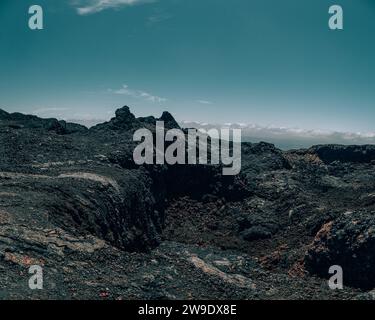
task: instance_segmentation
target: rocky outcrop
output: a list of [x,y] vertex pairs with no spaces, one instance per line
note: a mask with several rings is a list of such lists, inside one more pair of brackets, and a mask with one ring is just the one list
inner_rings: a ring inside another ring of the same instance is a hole
[[375,286],[375,211],[344,212],[339,218],[324,225],[317,234],[305,257],[305,264],[308,271],[323,277],[327,277],[329,268],[334,265],[338,265],[343,268],[344,276],[344,281],[346,285],[357,287],[364,289],[373,289]]
[[318,146],[314,146],[307,151],[311,154],[316,154],[324,163],[328,164],[332,163],[336,161],[341,162],[368,163],[375,161],[375,146],[373,145],[354,146],[332,145],[322,145]]
[[90,131],[95,132],[95,131],[116,130],[128,131],[135,128],[135,127],[139,127],[140,123],[136,120],[135,116],[131,113],[129,107],[125,106],[115,111],[115,117],[113,118],[108,122],[101,124],[99,124],[91,128],[90,127]]
[[[317,146],[310,149],[284,152],[267,143],[242,143],[242,172],[237,176],[223,176],[221,166],[203,165],[149,165],[137,166],[131,157],[135,146],[131,136],[136,129],[145,127],[153,131],[157,120],[165,121],[166,129],[179,127],[173,116],[166,112],[159,118],[154,117],[136,118],[126,106],[116,111],[114,119],[89,129],[62,121],[0,111],[0,273],[0,286],[8,290],[0,292],[0,297],[23,298],[171,299],[216,299],[220,298],[233,299],[257,298],[268,299],[303,299],[312,298],[345,299],[358,297],[356,289],[348,288],[341,292],[332,292],[325,281],[329,264],[340,264],[344,267],[345,284],[366,289],[375,286],[372,272],[375,261],[372,214],[375,210],[375,175],[372,147]],[[30,292],[23,277],[32,263],[41,265],[46,269],[45,292]]]
[[71,134],[76,133],[83,134],[88,132],[88,130],[85,126],[78,124],[67,122],[63,120],[60,120],[59,122],[63,129],[63,132],[66,134]]
[[24,128],[33,129],[40,129],[48,131],[53,131],[59,134],[69,134],[77,132],[83,133],[88,130],[83,126],[78,124],[68,123],[64,121],[59,121],[53,118],[49,119],[43,119],[33,115],[25,115],[21,113],[8,113],[5,111],[0,109],[0,121],[7,126],[14,129],[20,129]]
[[176,120],[174,118],[169,112],[165,111],[162,115],[159,120],[162,121],[164,121],[166,129],[167,128],[175,128],[179,129],[180,127]]
[[128,106],[125,106],[115,111],[115,117],[108,122],[101,124],[99,124],[89,129],[93,132],[110,130],[123,132],[126,131],[134,131],[137,129],[145,127],[150,129],[151,131],[155,131],[155,127],[156,121],[165,121],[165,128],[169,129],[176,128],[180,128],[177,122],[172,115],[168,112],[163,112],[162,116],[158,119],[152,116],[148,117],[144,117],[136,118],[133,113],[131,113]]
[[[164,212],[167,200],[183,196],[201,198],[207,194],[228,199],[241,199],[247,194],[246,189],[232,177],[222,177],[219,166],[137,166],[133,163],[132,154],[134,147],[131,132],[143,124],[130,111],[127,106],[116,111],[116,117],[107,123],[99,125],[89,130],[81,130],[81,126],[62,126],[59,122],[51,121],[65,131],[69,129],[75,135],[52,135],[49,129],[40,132],[38,125],[45,126],[51,122],[34,116],[24,116],[20,114],[3,114],[3,134],[0,134],[2,154],[0,179],[3,194],[15,194],[11,197],[5,197],[5,206],[12,206],[14,199],[21,200],[22,189],[32,188],[18,207],[21,213],[13,213],[21,219],[25,208],[34,208],[27,215],[33,214],[35,223],[44,227],[56,227],[61,228],[77,236],[92,235],[104,240],[116,247],[130,251],[146,251],[153,248],[159,244],[164,221]],[[178,125],[170,114],[164,113],[162,118],[168,125]],[[16,119],[25,125],[17,129],[8,127]],[[49,225],[45,226],[45,214],[48,218]]]

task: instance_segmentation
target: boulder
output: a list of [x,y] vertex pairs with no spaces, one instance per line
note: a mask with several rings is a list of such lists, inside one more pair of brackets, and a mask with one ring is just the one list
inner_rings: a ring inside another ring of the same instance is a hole
[[312,274],[316,274],[322,277],[329,277],[328,271],[331,266],[338,265],[343,268],[344,278],[344,285],[347,285],[364,289],[371,289],[375,287],[375,212],[371,211],[358,211],[356,212],[343,214],[335,220],[327,223],[321,228],[307,252],[305,258],[305,268]]

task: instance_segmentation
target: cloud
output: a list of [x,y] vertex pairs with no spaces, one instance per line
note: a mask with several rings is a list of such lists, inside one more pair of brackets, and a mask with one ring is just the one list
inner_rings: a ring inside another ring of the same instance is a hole
[[78,15],[87,15],[97,13],[107,9],[116,9],[122,7],[127,7],[145,3],[150,3],[158,0],[73,0],[72,5],[76,8]]
[[95,115],[91,113],[86,113],[82,112],[84,113],[74,113],[64,118],[63,120],[68,121],[66,122],[77,123],[83,125],[89,128],[96,125],[97,124],[102,123],[109,120],[110,119],[109,114],[102,113],[102,114]]
[[142,90],[138,90],[130,89],[128,85],[124,84],[121,89],[115,90],[109,89],[108,91],[115,94],[120,95],[124,95],[129,96],[133,98],[139,99],[143,99],[147,101],[149,101],[153,103],[162,103],[167,101],[167,99],[165,98],[154,95]]
[[195,128],[208,130],[212,128],[220,129],[224,127],[234,129],[241,129],[243,141],[254,142],[266,141],[274,144],[281,149],[289,149],[306,148],[313,145],[324,144],[339,144],[350,145],[375,144],[375,132],[369,132],[365,133],[357,132],[341,132],[325,130],[313,130],[297,128],[292,128],[273,126],[261,126],[254,124],[235,123],[217,124],[213,124],[182,121],[181,125],[186,128]]
[[33,109],[33,113],[40,113],[40,114],[52,112],[59,111],[66,111],[70,109],[68,108],[51,107],[47,108],[41,108],[34,110]]
[[[45,108],[39,108],[32,111],[31,110],[31,114],[35,115],[42,118],[55,118],[59,120],[64,120],[68,122],[76,123],[81,124],[87,127],[90,127],[103,122],[107,121],[110,117],[109,113],[94,114],[92,113],[73,112],[74,109],[70,108],[60,107],[47,107]],[[111,110],[111,114],[113,113]]]
[[153,25],[170,19],[174,16],[171,15],[166,13],[158,13],[153,15],[147,18],[148,22],[149,25]]
[[200,104],[210,105],[214,103],[213,102],[206,100],[197,100],[196,102]]
[[62,118],[67,114],[69,113],[70,108],[54,107],[47,107],[45,108],[39,108],[32,111],[31,113],[40,117],[44,117]]

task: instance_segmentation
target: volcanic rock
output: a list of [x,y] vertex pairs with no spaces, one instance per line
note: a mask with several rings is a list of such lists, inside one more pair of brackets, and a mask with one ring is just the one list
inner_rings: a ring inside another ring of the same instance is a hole
[[315,238],[305,257],[305,264],[307,269],[313,273],[323,277],[327,277],[327,271],[330,266],[337,265],[342,266],[344,273],[344,280],[346,285],[357,287],[364,289],[373,289],[375,286],[375,211],[345,212],[337,219],[324,225]]
[[[375,256],[372,231],[375,208],[375,175],[372,146],[322,146],[285,152],[268,143],[242,143],[242,172],[237,176],[221,176],[221,166],[211,165],[180,166],[156,165],[136,166],[132,156],[135,144],[132,140],[134,130],[145,127],[152,131],[157,120],[164,120],[167,128],[180,128],[171,114],[165,112],[160,118],[150,117],[136,118],[127,107],[122,107],[110,121],[88,129],[83,126],[0,110],[0,274],[0,298],[21,299],[314,299],[354,299],[360,297],[357,287],[369,289],[375,286],[372,274]],[[327,285],[328,267],[332,264],[341,264],[344,269],[345,290],[332,292]],[[27,285],[29,265],[38,264],[44,268],[46,290],[31,291]]]

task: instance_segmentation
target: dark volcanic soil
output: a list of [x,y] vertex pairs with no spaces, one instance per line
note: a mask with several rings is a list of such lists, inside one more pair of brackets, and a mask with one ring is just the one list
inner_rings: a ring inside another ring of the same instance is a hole
[[[242,173],[235,177],[222,177],[220,168],[212,166],[135,166],[131,156],[135,145],[132,141],[132,132],[141,127],[153,128],[156,118],[135,118],[126,107],[119,109],[111,121],[89,129],[53,119],[45,119],[0,111],[0,299],[290,299],[372,299],[375,295],[372,290],[375,286],[375,146],[316,146],[309,149],[284,152],[267,143],[242,145]],[[344,271],[344,290],[330,290],[326,279],[330,265],[341,265]],[[29,290],[28,267],[36,264],[44,267],[44,290]],[[161,118],[171,128],[178,126],[170,114],[164,113]]]

